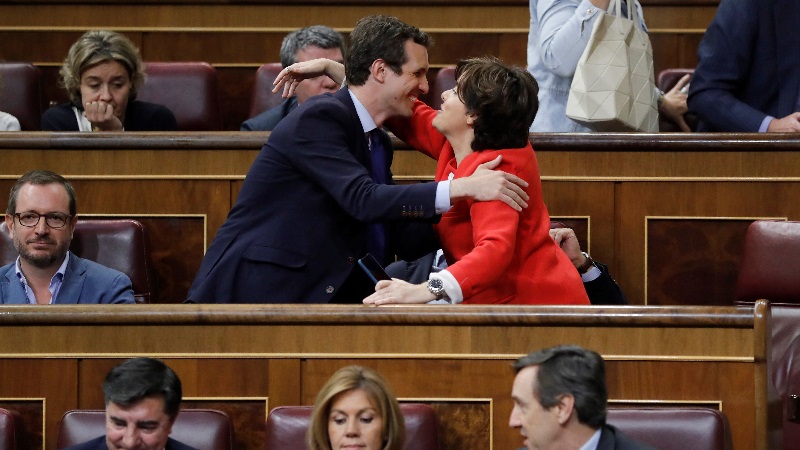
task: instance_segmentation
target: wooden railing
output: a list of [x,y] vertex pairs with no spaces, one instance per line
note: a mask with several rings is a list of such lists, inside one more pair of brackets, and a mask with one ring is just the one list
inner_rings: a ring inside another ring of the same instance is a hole
[[29,449],[44,441],[46,450],[54,449],[59,417],[69,409],[103,409],[102,380],[109,369],[126,357],[145,356],[162,358],[182,379],[185,408],[210,407],[227,411],[234,423],[237,450],[262,449],[266,411],[280,405],[312,404],[317,391],[335,370],[350,363],[372,367],[385,376],[400,400],[431,403],[439,417],[442,448],[462,450],[518,448],[521,436],[507,425],[511,407],[512,361],[531,351],[559,344],[576,344],[598,351],[606,360],[610,405],[698,406],[723,410],[730,422],[735,448],[767,449],[767,430],[780,421],[780,412],[767,406],[768,376],[767,343],[769,307],[765,302],[752,307],[540,307],[528,306],[402,307],[255,305],[0,306],[0,407],[21,411],[24,432],[17,439]]

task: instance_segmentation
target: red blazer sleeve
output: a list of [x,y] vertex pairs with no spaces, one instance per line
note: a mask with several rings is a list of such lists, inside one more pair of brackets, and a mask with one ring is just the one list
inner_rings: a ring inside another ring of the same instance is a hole
[[446,138],[437,130],[432,126],[432,122],[438,113],[420,100],[416,100],[413,106],[413,113],[411,118],[397,118],[386,121],[387,128],[395,134],[400,139],[419,151],[433,158],[438,160],[442,149],[446,143]]

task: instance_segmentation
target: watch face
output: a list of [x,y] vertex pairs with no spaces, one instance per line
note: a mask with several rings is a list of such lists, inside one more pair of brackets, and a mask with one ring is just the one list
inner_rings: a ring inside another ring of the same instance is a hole
[[441,279],[435,278],[431,278],[428,283],[428,287],[431,292],[436,294],[441,293],[444,289],[443,283]]

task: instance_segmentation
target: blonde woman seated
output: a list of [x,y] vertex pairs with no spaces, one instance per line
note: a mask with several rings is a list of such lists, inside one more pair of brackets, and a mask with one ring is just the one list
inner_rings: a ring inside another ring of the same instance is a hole
[[177,122],[172,112],[165,106],[136,100],[136,96],[144,81],[145,75],[138,50],[128,38],[116,32],[99,30],[87,32],[72,45],[60,71],[60,83],[66,90],[72,102],[47,109],[42,117],[41,126],[43,131],[173,131],[177,129]]
[[398,403],[382,377],[372,370],[358,366],[348,366],[336,371],[319,392],[315,404],[307,437],[309,450],[331,450],[345,448],[357,448],[365,450],[401,450],[404,444],[405,432],[404,420]]
[[[396,279],[378,282],[375,293],[363,300],[366,304],[424,303],[445,299],[450,303],[505,304],[590,304],[582,283],[570,261],[549,236],[550,218],[544,203],[537,161],[529,140],[528,130],[538,109],[536,80],[522,68],[506,66],[496,58],[487,57],[460,61],[456,69],[457,88],[442,93],[442,109],[437,112],[419,100],[414,101],[410,119],[387,122],[388,128],[404,141],[438,161],[436,181],[470,176],[480,164],[502,157],[502,162],[497,169],[516,175],[530,184],[525,190],[530,198],[527,208],[517,211],[499,201],[487,202],[460,201],[444,214],[435,228],[448,264],[447,270],[431,274],[429,282],[416,285]],[[323,73],[336,80],[343,80],[343,66],[328,59],[290,65],[275,79],[278,86],[285,83],[284,96],[303,77]]]

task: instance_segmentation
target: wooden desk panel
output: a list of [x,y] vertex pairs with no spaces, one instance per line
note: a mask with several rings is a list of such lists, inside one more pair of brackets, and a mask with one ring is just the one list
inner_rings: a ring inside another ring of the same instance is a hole
[[[176,305],[0,307],[0,368],[3,377],[17,382],[0,384],[0,402],[4,398],[34,397],[46,399],[45,433],[48,450],[54,446],[56,422],[67,408],[102,408],[100,383],[107,370],[123,358],[146,355],[165,359],[183,379],[185,397],[214,403],[235,415],[259,415],[276,406],[312,402],[320,386],[336,368],[353,363],[374,367],[386,376],[399,398],[434,403],[442,415],[464,414],[484,425],[473,430],[452,425],[443,430],[445,442],[480,442],[481,437],[492,435],[492,449],[516,448],[520,437],[506,425],[510,410],[511,362],[523,354],[545,346],[572,343],[599,351],[607,360],[610,397],[618,402],[721,404],[731,422],[736,448],[766,449],[766,426],[770,417],[766,407],[768,306],[760,302],[755,308],[653,307],[412,307],[378,308],[347,306]],[[244,450],[259,448],[258,433],[249,428],[242,430]],[[254,423],[253,418],[234,417],[234,423]]]

